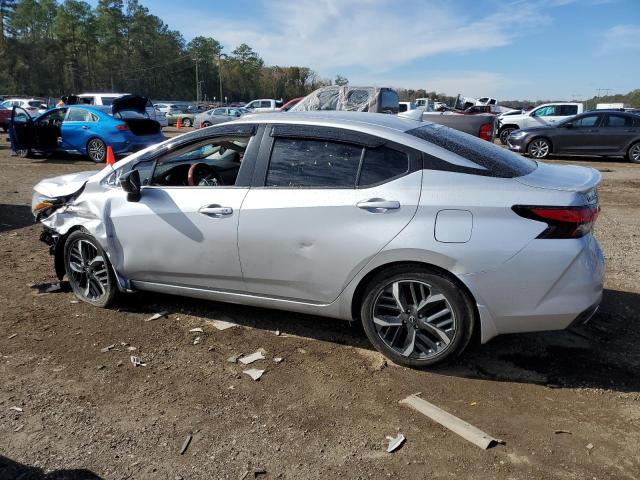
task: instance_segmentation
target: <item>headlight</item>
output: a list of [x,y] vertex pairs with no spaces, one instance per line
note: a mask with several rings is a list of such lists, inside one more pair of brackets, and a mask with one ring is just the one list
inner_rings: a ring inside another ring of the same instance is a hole
[[53,198],[45,196],[36,192],[33,196],[32,199],[31,209],[33,214],[37,220],[44,215],[47,215],[54,210],[59,207],[64,203],[62,199],[58,198]]
[[509,138],[514,138],[512,139],[517,140],[523,138],[528,133],[521,131],[515,131],[509,135]]

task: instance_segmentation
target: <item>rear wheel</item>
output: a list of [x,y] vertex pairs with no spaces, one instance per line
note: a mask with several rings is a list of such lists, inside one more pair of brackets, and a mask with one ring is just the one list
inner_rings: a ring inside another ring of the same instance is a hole
[[507,145],[507,139],[510,134],[516,130],[518,129],[510,127],[506,127],[500,131],[499,135],[501,142],[503,145]]
[[212,125],[210,122],[206,121],[202,123],[202,128],[204,128],[208,127]]
[[627,156],[628,160],[631,162],[636,163],[640,163],[640,142],[636,142],[636,143],[632,145],[629,149]]
[[400,268],[375,277],[367,288],[361,310],[361,316],[364,329],[369,339],[376,349],[396,363],[411,367],[424,367],[434,365],[461,353],[470,341],[473,329],[473,308],[466,295],[452,282],[441,274],[424,271],[413,268]]
[[551,152],[551,144],[547,139],[543,138],[536,138],[530,142],[527,148],[527,153],[532,157],[538,159],[542,159],[547,157]]
[[90,235],[81,231],[75,231],[68,238],[64,247],[64,260],[65,270],[74,294],[81,300],[99,307],[105,307],[112,304],[117,293],[115,277],[111,268],[106,254],[97,241]]
[[189,118],[183,118],[181,122],[182,126],[187,127],[191,127],[192,125],[192,120]]
[[101,139],[97,138],[92,138],[87,144],[87,154],[91,160],[97,163],[101,163],[105,161],[106,155],[106,145]]

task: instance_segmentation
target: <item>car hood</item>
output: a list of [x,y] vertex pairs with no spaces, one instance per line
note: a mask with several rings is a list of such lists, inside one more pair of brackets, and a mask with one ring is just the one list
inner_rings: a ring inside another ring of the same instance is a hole
[[600,172],[594,169],[590,168],[572,165],[553,165],[542,162],[538,162],[538,166],[534,171],[527,175],[515,178],[515,180],[525,185],[538,188],[578,192],[587,192],[598,186],[602,179]]
[[136,95],[125,95],[114,100],[113,100],[111,108],[112,114],[115,114],[122,111],[135,111],[141,113],[145,113],[148,102],[148,98]]
[[71,195],[83,187],[88,180],[98,172],[94,171],[84,171],[86,172],[81,172],[54,177],[45,179],[39,182],[34,188],[35,191],[41,194],[51,198],[63,197]]

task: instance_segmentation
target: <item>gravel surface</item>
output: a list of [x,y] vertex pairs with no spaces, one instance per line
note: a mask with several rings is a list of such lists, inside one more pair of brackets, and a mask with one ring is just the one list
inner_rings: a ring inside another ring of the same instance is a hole
[[[342,322],[292,313],[149,294],[130,295],[118,307],[104,311],[76,301],[63,283],[61,291],[41,294],[29,285],[55,280],[47,247],[38,241],[40,228],[33,225],[29,207],[32,186],[42,178],[100,167],[79,158],[22,159],[11,156],[4,135],[0,137],[0,439],[0,479],[70,478],[79,479],[212,479],[216,478],[358,479],[362,478],[631,479],[640,478],[640,272],[640,215],[640,167],[615,159],[573,159],[564,161],[601,169],[605,179],[600,191],[603,210],[595,229],[607,259],[606,290],[602,307],[589,324],[573,331],[504,336],[469,351],[458,363],[429,371],[417,371],[392,365],[370,347],[360,328]],[[417,391],[431,402],[506,442],[484,451],[398,402]],[[387,453],[387,436],[395,437],[400,432],[407,440],[395,453]],[[247,366],[233,360],[261,349],[266,357]],[[257,382],[241,372],[250,368],[266,370]],[[222,320],[237,323],[236,327],[219,330],[209,321]],[[134,366],[129,357],[138,356],[147,366]],[[164,311],[169,315],[146,322],[154,313]]]

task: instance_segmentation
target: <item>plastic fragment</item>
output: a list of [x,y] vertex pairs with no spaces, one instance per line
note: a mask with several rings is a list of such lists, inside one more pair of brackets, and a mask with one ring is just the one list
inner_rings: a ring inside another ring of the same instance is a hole
[[236,326],[238,325],[234,323],[221,320],[206,320],[206,322],[210,324],[214,327],[219,330],[225,330]]
[[12,334],[7,337],[9,340],[15,338],[17,335],[17,333],[14,333]]
[[274,357],[273,359],[274,363],[278,364],[282,362],[283,360],[283,358],[281,357]]
[[103,353],[106,353],[115,348],[115,344],[111,344],[101,349],[102,354]]
[[140,357],[136,356],[131,356],[130,359],[131,363],[136,367],[140,366],[141,367],[145,367],[146,365],[146,363]]
[[190,333],[202,333],[204,332],[203,329],[198,327],[199,328],[194,328],[189,330]]
[[403,435],[399,433],[396,437],[386,436],[386,438],[389,442],[387,449],[387,453],[391,453],[398,449],[404,443],[406,439],[405,439],[404,435]]
[[13,406],[8,409],[11,410],[15,411],[19,413],[22,413],[23,411],[23,409],[19,407],[15,406]]
[[258,360],[261,360],[265,358],[264,354],[262,350],[258,350],[252,354],[246,356],[239,359],[240,362],[245,365],[248,365]]
[[180,453],[182,455],[185,453],[189,446],[192,439],[192,435],[189,434],[185,439],[183,443],[181,448]]
[[244,370],[243,373],[246,374],[251,377],[254,381],[258,381],[261,377],[265,371],[266,370],[262,370],[251,368],[253,369]]
[[168,312],[166,311],[162,311],[157,313],[156,313],[150,317],[145,320],[145,322],[148,322],[153,321],[159,319],[168,315]]

